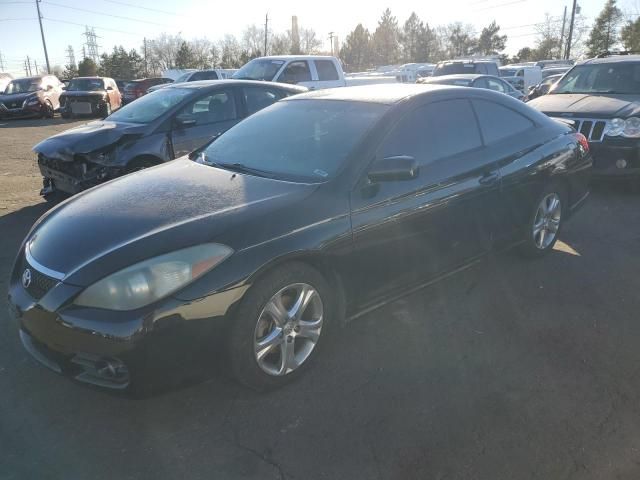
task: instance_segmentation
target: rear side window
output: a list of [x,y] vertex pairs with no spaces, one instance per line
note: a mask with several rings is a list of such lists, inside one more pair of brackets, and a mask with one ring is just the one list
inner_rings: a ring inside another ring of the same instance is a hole
[[245,87],[243,90],[248,116],[271,105],[285,96],[282,92],[274,89],[258,87]]
[[193,74],[190,80],[192,81],[203,80],[214,80],[218,79],[218,74],[214,71],[205,71],[201,72],[197,72]]
[[484,100],[473,100],[473,104],[477,115],[482,133],[486,144],[488,145],[518,134],[535,127],[535,125],[530,119],[519,113],[511,109],[496,103]]
[[416,109],[401,120],[385,142],[383,149],[384,156],[408,155],[413,156],[420,165],[425,165],[434,161],[475,149],[482,146],[482,142],[475,117],[470,102],[462,99],[457,99],[433,103]]
[[339,75],[335,66],[333,62],[329,60],[316,60],[314,61],[318,75],[319,81],[330,81],[339,80]]

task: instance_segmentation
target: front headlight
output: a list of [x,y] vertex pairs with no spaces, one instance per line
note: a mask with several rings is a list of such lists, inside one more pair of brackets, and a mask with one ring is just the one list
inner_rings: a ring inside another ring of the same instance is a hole
[[610,136],[622,136],[630,138],[640,138],[640,118],[636,117],[631,117],[627,119],[615,118],[608,123],[605,131],[605,135]]
[[209,271],[229,256],[234,251],[230,248],[220,244],[210,243],[184,249],[149,259],[110,275],[90,286],[77,297],[74,304],[83,306],[114,310],[133,310],[145,306],[178,290]]

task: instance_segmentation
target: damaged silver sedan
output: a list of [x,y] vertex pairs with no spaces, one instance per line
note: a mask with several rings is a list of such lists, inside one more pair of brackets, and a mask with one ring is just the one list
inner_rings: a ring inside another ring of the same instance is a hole
[[285,97],[305,91],[303,87],[260,82],[223,80],[174,84],[145,96],[115,112],[102,121],[95,121],[66,131],[45,140],[34,147],[43,180],[42,196],[49,201],[58,198],[59,194],[74,194],[116,177],[165,162],[185,155],[203,146],[244,118]]

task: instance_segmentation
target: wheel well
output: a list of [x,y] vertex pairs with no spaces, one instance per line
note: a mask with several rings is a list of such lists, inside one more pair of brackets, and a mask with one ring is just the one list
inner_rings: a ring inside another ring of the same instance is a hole
[[252,284],[272,270],[288,263],[303,263],[317,270],[326,280],[335,296],[339,321],[342,322],[345,320],[347,298],[342,277],[325,257],[320,254],[307,254],[301,253],[299,254],[285,257],[274,260],[264,266],[250,277],[249,282]]

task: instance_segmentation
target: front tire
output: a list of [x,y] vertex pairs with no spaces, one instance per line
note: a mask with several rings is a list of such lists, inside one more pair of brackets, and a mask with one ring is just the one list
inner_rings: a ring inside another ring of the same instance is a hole
[[525,235],[525,241],[521,247],[521,253],[529,257],[540,257],[549,253],[555,245],[561,232],[566,214],[568,213],[568,204],[566,200],[567,196],[563,188],[553,183],[552,185],[546,188],[537,199],[527,224]]
[[326,337],[335,309],[331,290],[323,276],[316,270],[306,264],[295,262],[278,267],[256,281],[243,300],[233,316],[228,347],[228,355],[232,371],[237,380],[249,387],[260,391],[278,388],[295,379],[303,373],[317,354],[320,344]]
[[111,106],[109,102],[106,102],[104,106],[103,107],[103,118],[105,118],[111,115],[112,111]]
[[42,117],[45,118],[54,118],[55,112],[53,106],[49,100],[45,100],[43,107]]

